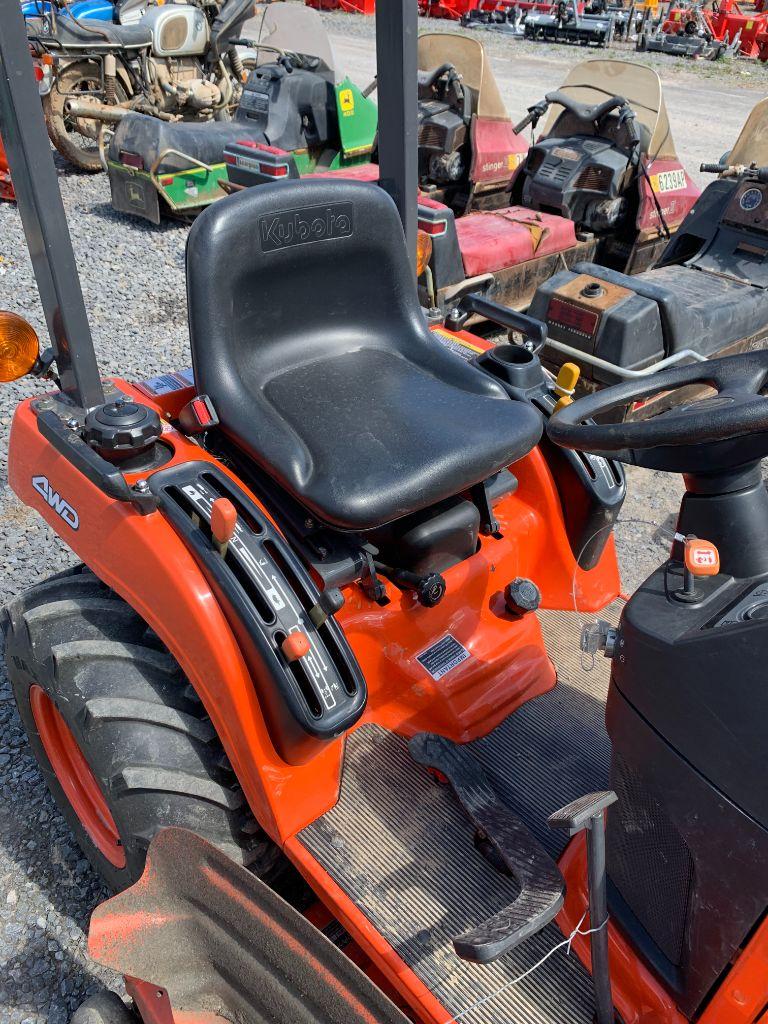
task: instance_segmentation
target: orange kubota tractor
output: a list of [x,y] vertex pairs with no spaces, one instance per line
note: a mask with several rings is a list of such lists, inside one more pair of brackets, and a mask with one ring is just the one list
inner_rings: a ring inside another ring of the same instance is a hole
[[[758,1024],[768,1006],[768,804],[764,774],[768,584],[768,497],[759,470],[768,449],[768,354],[754,353],[664,372],[571,403],[528,350],[428,328],[417,297],[415,161],[415,111],[404,100],[416,72],[416,7],[408,0],[378,4],[381,187],[359,182],[315,180],[270,185],[224,199],[202,214],[190,233],[187,252],[192,370],[138,383],[100,378],[16,0],[0,0],[0,117],[52,344],[42,356],[30,326],[10,313],[0,317],[0,376],[47,375],[56,385],[18,406],[8,455],[10,485],[58,533],[83,564],[22,594],[5,611],[6,662],[28,737],[55,797],[91,861],[118,895],[94,913],[91,955],[124,974],[133,1005],[102,995],[77,1012],[89,1024],[250,1022],[548,1024]],[[611,527],[624,495],[623,463],[685,475],[686,491],[671,555],[621,608]],[[720,395],[641,423],[595,423],[593,418],[656,387],[669,391],[705,379]],[[605,607],[605,618],[584,628],[580,657],[577,622]]]

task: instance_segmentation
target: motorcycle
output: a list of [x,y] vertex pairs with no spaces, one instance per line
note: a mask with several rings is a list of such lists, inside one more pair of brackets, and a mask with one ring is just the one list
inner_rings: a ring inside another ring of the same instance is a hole
[[[231,43],[254,12],[254,0],[192,0],[150,7],[135,25],[96,20],[84,21],[59,16],[58,4],[46,16],[27,19],[27,32],[36,67],[47,127],[53,146],[73,165],[88,172],[102,169],[99,148],[100,124],[119,108],[141,112],[166,121],[230,120],[240,96],[244,74],[241,58]],[[67,110],[72,100],[77,100],[78,114]]]
[[75,0],[71,3],[60,0],[25,0],[21,6],[24,18],[36,18],[48,16],[54,8],[64,17],[71,17],[77,20],[104,20],[119,24],[134,23],[139,20],[148,4],[149,0],[91,0]]

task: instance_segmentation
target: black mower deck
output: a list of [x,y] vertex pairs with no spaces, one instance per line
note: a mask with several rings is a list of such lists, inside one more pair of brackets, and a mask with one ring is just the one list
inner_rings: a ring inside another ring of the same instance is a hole
[[[439,784],[411,757],[405,740],[376,726],[367,724],[356,731],[347,742],[340,799],[334,808],[300,833],[301,841],[454,1017],[471,1024],[591,1024],[594,1012],[591,981],[574,956],[560,950],[523,981],[499,991],[543,957],[563,937],[554,922],[491,964],[481,965],[459,960],[451,941],[512,902],[519,891],[514,880],[496,871],[474,845],[474,830],[450,786]],[[599,656],[591,673],[582,670],[578,643],[583,616],[572,613],[543,612],[540,617],[548,649],[559,669],[559,682],[555,690],[527,704],[486,737],[468,745],[503,803],[519,816],[552,856],[558,856],[567,839],[547,827],[546,816],[583,794],[608,787],[609,743],[603,723],[610,664]],[[603,617],[617,622],[619,603],[604,612]]]

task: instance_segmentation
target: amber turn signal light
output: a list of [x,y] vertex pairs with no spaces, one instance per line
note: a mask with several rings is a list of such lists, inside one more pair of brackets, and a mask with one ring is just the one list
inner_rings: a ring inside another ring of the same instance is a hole
[[421,276],[428,266],[432,253],[432,241],[429,235],[421,230],[417,230],[416,258],[416,267],[417,277]]
[[32,371],[39,359],[39,342],[35,329],[21,317],[11,312],[0,311],[0,382],[6,383],[19,379]]

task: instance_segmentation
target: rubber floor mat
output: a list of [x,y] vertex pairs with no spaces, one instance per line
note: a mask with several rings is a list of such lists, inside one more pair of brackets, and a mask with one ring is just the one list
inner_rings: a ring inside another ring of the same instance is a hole
[[[554,923],[490,965],[476,965],[457,958],[451,940],[513,901],[518,892],[513,880],[495,871],[474,845],[472,828],[450,788],[438,783],[411,759],[403,739],[372,724],[356,729],[347,742],[340,797],[335,807],[300,833],[301,841],[447,1010],[446,1021],[457,1019],[468,1024],[591,1024],[594,1011],[590,978],[575,958],[560,950],[520,982],[510,985],[563,938]],[[485,738],[470,744],[503,801],[515,811],[554,855],[562,849],[564,838],[546,827],[546,815],[576,797],[607,785],[609,746],[604,727],[604,704],[610,664],[598,656],[592,672],[583,671],[578,644],[583,617],[573,613],[543,612],[540,617],[548,649],[560,672],[556,689],[528,703]],[[620,605],[602,612],[604,618],[617,621]]]

